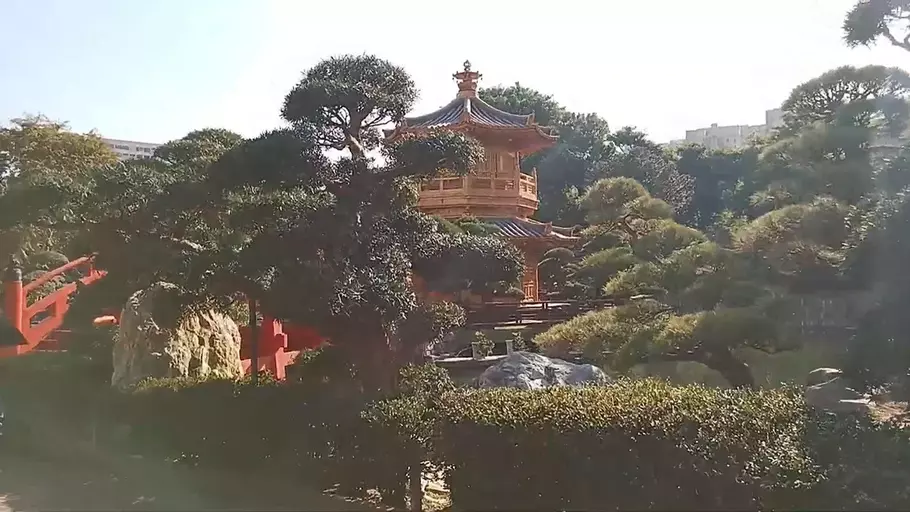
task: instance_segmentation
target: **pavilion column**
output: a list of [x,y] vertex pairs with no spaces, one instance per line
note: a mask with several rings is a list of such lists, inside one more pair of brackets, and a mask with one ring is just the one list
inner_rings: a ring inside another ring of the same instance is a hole
[[522,290],[525,295],[525,301],[535,302],[539,300],[538,269],[538,265],[540,261],[540,256],[539,251],[532,247],[525,246],[522,249],[525,259],[524,272],[522,279]]

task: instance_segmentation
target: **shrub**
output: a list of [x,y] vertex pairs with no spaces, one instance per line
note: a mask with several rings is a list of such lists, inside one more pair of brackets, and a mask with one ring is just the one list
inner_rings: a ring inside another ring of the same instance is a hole
[[455,390],[455,384],[444,369],[431,364],[405,366],[401,369],[396,396],[369,404],[364,412],[363,417],[369,424],[374,433],[373,439],[379,442],[385,466],[384,473],[392,477],[383,490],[390,499],[390,504],[403,505],[403,493],[408,476],[413,472],[438,469],[442,462],[437,456],[434,449],[435,434],[438,430],[438,402],[442,395]]
[[759,509],[774,506],[805,482],[810,484],[818,479],[801,439],[805,411],[802,400],[791,390],[753,392],[711,389],[696,386],[675,387],[657,380],[625,381],[603,388],[555,388],[537,391],[506,389],[474,390],[448,394],[440,402],[441,424],[438,451],[450,466],[448,479],[454,505],[460,509],[632,510],[653,509]]
[[326,485],[338,484],[339,491],[348,495],[362,495],[373,489],[378,490],[384,501],[396,505],[403,504],[409,467],[424,460],[423,454],[428,453],[436,416],[432,407],[436,397],[455,388],[444,370],[431,365],[409,366],[402,369],[397,394],[371,402],[344,384],[343,372],[350,371],[346,365],[338,366],[337,354],[329,347],[321,351],[313,351],[298,364],[299,383],[279,383],[271,380],[253,387],[248,380],[148,379],[129,393],[120,395],[114,408],[122,422],[132,426],[134,442],[146,450],[194,465],[231,466],[241,468],[297,469],[319,478]]
[[472,344],[476,344],[476,351],[480,357],[485,357],[491,355],[495,347],[495,343],[484,333],[481,331],[476,331],[473,335]]
[[523,351],[528,350],[527,344],[520,331],[514,331],[511,336],[512,347],[513,351]]
[[877,422],[867,415],[814,412],[808,426],[807,440],[812,458],[823,471],[824,480],[816,493],[818,500],[813,504],[813,508],[831,510],[910,510],[910,490],[907,486],[910,470],[907,464],[910,459],[910,436],[901,426],[891,422]]

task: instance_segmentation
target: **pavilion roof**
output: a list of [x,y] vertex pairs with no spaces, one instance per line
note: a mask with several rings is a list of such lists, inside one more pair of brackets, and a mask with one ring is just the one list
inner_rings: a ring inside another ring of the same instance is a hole
[[566,233],[570,231],[570,229],[554,227],[551,223],[545,223],[530,219],[513,217],[511,218],[481,218],[481,222],[495,226],[498,230],[495,235],[507,238],[530,238],[547,239],[565,241],[573,241],[579,238]]
[[482,74],[471,70],[470,62],[465,61],[464,70],[453,75],[458,82],[458,93],[455,99],[437,110],[427,114],[404,118],[395,129],[386,131],[386,135],[393,139],[401,133],[418,132],[441,128],[460,130],[468,129],[478,133],[486,133],[498,131],[507,131],[519,141],[523,141],[528,148],[534,150],[553,145],[558,139],[551,128],[538,125],[534,119],[534,114],[515,114],[503,111],[482,100],[477,94],[478,81]]
[[444,127],[450,127],[464,123],[469,123],[491,127],[504,128],[525,128],[535,126],[533,114],[523,115],[510,113],[497,109],[476,96],[471,97],[458,97],[436,111],[423,115],[403,119],[402,127],[413,128],[424,128],[428,129]]

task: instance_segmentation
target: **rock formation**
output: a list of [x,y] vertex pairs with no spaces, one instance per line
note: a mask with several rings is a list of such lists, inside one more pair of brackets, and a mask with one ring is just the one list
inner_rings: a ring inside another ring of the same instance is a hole
[[156,317],[156,305],[161,305],[163,301],[173,300],[177,287],[172,284],[160,282],[131,296],[122,310],[119,328],[113,347],[113,372],[111,383],[114,387],[125,388],[135,384],[148,377],[196,377],[236,378],[242,374],[240,355],[240,333],[237,325],[229,316],[213,311],[185,316],[176,327],[168,327],[167,323]]
[[588,384],[605,384],[610,382],[609,377],[599,368],[590,364],[576,364],[559,359],[551,358],[538,354],[526,352],[514,352],[488,368],[477,378],[477,383],[481,388],[498,387],[510,387],[522,389],[538,389],[560,385],[577,386]]

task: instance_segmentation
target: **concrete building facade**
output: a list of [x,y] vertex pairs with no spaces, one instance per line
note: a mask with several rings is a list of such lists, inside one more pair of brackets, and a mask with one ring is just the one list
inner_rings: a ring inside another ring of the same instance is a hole
[[740,148],[748,144],[751,139],[767,135],[774,129],[783,124],[783,112],[779,109],[773,109],[765,111],[765,123],[760,125],[742,125],[720,126],[715,123],[709,127],[686,131],[685,139],[681,141],[671,141],[671,145],[690,144],[700,144],[711,150],[732,149]]
[[671,149],[691,144],[698,144],[713,150],[734,149],[746,146],[752,138],[764,136],[770,134],[774,129],[783,125],[783,113],[781,109],[773,109],[765,111],[765,123],[760,125],[740,125],[720,126],[716,123],[706,128],[702,128],[686,131],[685,139],[678,139],[667,142],[663,145]]
[[102,138],[103,142],[108,145],[121,161],[137,158],[150,158],[153,154],[160,144],[149,143],[133,141],[114,139]]

